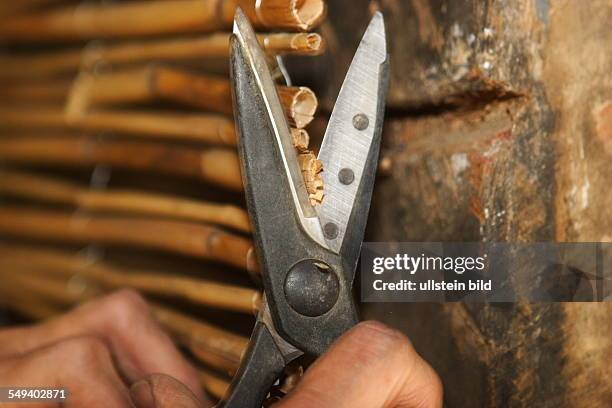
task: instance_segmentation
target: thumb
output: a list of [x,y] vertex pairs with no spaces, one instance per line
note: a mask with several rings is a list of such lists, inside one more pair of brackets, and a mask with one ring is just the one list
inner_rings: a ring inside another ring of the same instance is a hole
[[153,374],[133,384],[130,390],[130,394],[133,402],[137,408],[204,408],[204,406],[186,386],[172,377],[162,374]]
[[416,352],[406,337],[400,333],[376,322],[362,322],[342,336],[318,361],[313,364],[296,387],[276,408],[438,408],[442,407],[442,386],[437,374]]

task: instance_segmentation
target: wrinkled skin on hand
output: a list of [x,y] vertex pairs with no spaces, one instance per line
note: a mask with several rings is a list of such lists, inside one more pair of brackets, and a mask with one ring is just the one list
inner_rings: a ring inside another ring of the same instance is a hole
[[[0,330],[0,386],[67,388],[71,396],[61,407],[150,408],[204,408],[213,406],[200,388],[197,372],[180,353],[171,340],[153,318],[144,300],[134,292],[124,290],[87,303],[62,316],[33,326]],[[280,408],[433,408],[442,407],[442,385],[436,373],[415,351],[405,336],[377,322],[365,322],[358,325],[339,339],[307,372],[296,388],[281,402],[274,406]],[[43,404],[6,404],[2,407],[35,408],[60,407],[58,402]]]

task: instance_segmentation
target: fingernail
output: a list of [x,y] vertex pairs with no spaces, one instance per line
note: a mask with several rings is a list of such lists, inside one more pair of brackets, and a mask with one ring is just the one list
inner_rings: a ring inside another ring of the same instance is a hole
[[142,380],[133,384],[130,389],[130,394],[133,401],[137,408],[156,408],[155,399],[153,395],[152,389],[148,381]]

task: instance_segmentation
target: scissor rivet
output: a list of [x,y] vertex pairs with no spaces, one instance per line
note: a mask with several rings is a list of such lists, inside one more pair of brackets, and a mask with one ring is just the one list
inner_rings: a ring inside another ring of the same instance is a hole
[[302,315],[312,317],[317,317],[326,313],[334,307],[338,300],[340,289],[339,281],[335,273],[330,266],[323,263],[317,260],[307,259],[299,262],[290,269],[287,274],[284,285],[285,297],[292,309]]
[[324,225],[323,231],[327,239],[335,239],[338,235],[338,227],[335,223],[331,222],[329,222]]
[[352,184],[355,178],[354,173],[351,169],[347,168],[344,168],[339,171],[338,176],[340,182],[345,185],[348,185]]
[[353,126],[358,130],[365,130],[369,125],[369,121],[368,117],[364,114],[363,113],[359,113],[353,117]]

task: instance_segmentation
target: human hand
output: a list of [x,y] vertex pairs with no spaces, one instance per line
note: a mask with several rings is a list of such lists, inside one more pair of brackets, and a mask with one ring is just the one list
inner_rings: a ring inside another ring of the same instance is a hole
[[[340,338],[306,373],[295,389],[281,402],[273,406],[277,408],[436,408],[442,407],[442,386],[439,378],[432,368],[416,353],[406,337],[382,324],[375,322],[365,322],[358,325]],[[138,408],[203,408],[186,388],[171,377],[155,375],[140,382],[132,388],[132,395]]]
[[[144,300],[136,293],[124,290],[84,304],[70,312],[48,321],[28,327],[0,330],[0,385],[18,388],[25,387],[68,388],[69,398],[63,407],[90,407],[121,408],[134,407],[130,394],[130,385],[153,373],[163,373],[176,378],[181,386],[182,394],[189,395],[193,404],[211,405],[203,395],[196,371],[179,352],[171,340],[155,322]],[[33,404],[36,408],[57,407],[57,403],[39,404]],[[20,408],[29,407],[26,402],[13,405]],[[0,406],[8,408],[14,406],[0,403]]]

